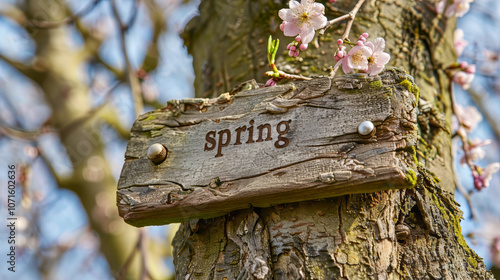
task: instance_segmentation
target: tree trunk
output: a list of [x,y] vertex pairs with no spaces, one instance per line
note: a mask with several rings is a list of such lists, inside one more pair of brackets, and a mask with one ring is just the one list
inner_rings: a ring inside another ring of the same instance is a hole
[[[206,220],[192,220],[182,224],[173,242],[176,279],[493,279],[478,256],[467,245],[462,235],[460,226],[461,212],[453,197],[455,185],[452,167],[451,140],[449,126],[451,117],[450,100],[450,83],[443,69],[456,60],[453,49],[452,35],[456,22],[436,16],[431,1],[366,1],[356,18],[350,37],[352,42],[363,32],[370,32],[370,38],[385,37],[387,50],[391,55],[390,65],[404,69],[412,75],[420,90],[419,121],[420,139],[416,155],[419,163],[417,186],[412,189],[387,191],[281,205],[237,211],[222,217]],[[284,38],[279,28],[278,10],[285,7],[288,1],[206,0],[200,6],[200,15],[190,22],[184,34],[186,44],[192,56],[196,75],[195,84],[197,97],[212,97],[231,90],[240,83],[250,79],[265,80],[263,73],[268,70],[266,44],[269,34],[281,39],[283,51],[276,60],[278,68],[289,73],[308,75],[326,75],[337,48],[336,43],[345,28],[345,22],[328,29],[324,35],[317,37],[299,59],[287,57],[285,47],[293,38]],[[326,3],[326,15],[330,19],[349,13],[356,1],[339,1],[332,4]]]
[[[131,252],[138,237],[137,230],[121,222],[114,208],[116,182],[112,175],[110,167],[105,158],[104,147],[100,134],[104,119],[117,121],[114,111],[108,105],[95,113],[92,107],[89,96],[90,90],[85,80],[84,69],[85,63],[89,56],[98,51],[100,43],[88,39],[85,45],[81,50],[68,45],[70,34],[64,24],[53,28],[42,29],[34,28],[29,32],[36,44],[36,56],[33,63],[34,74],[30,76],[38,85],[44,93],[47,103],[52,108],[52,116],[49,124],[56,129],[71,161],[74,172],[70,178],[57,178],[59,186],[73,191],[79,198],[88,216],[90,226],[98,234],[100,241],[100,250],[108,262],[112,274],[117,274]],[[25,4],[28,18],[51,23],[59,21],[68,16],[69,9],[64,1],[43,0],[27,0]],[[135,266],[128,272],[134,275]]]

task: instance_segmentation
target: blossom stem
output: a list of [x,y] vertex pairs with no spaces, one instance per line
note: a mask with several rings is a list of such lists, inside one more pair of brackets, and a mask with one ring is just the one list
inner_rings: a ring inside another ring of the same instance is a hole
[[359,0],[358,2],[353,9],[348,15],[349,15],[349,20],[347,23],[347,25],[344,33],[342,39],[347,40],[353,23],[356,15],[365,0]]
[[300,75],[289,74],[282,71],[278,71],[277,74],[271,71],[269,71],[264,73],[266,77],[275,78],[278,80],[284,79],[299,80],[311,80],[311,78]]
[[349,13],[331,20],[327,22],[327,24],[320,30],[320,34],[323,34],[327,28],[336,23],[340,22],[344,20],[349,20],[347,24],[346,29],[342,38],[342,39],[346,40],[348,36],[354,20],[357,13],[364,2],[366,0],[359,0],[358,2],[353,9]]

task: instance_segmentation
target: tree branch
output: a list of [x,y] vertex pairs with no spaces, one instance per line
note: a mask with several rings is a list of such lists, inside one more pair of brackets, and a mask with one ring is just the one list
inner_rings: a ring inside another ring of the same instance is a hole
[[37,28],[44,29],[49,29],[58,27],[62,25],[68,24],[73,22],[77,19],[93,10],[97,5],[100,1],[101,0],[94,0],[94,1],[80,11],[59,21],[45,21],[34,19],[29,20],[28,23],[33,26]]
[[34,70],[33,69],[32,67],[21,62],[16,61],[9,58],[1,54],[0,55],[0,59],[4,60],[5,62],[25,76],[38,83],[42,80],[40,76],[41,73]]
[[128,56],[125,38],[125,34],[128,27],[124,25],[120,17],[116,4],[115,0],[111,0],[112,7],[113,13],[120,27],[121,42],[121,46],[124,58],[127,71],[127,79],[131,89],[135,105],[135,112],[136,116],[140,115],[143,109],[143,103],[142,94],[139,81],[133,70]]

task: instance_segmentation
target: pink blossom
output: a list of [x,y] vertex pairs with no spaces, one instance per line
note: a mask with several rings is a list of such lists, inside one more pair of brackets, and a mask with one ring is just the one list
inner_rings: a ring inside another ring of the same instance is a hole
[[448,0],[441,0],[440,2],[436,3],[436,11],[438,14],[442,14],[444,11],[447,1]]
[[479,190],[489,187],[489,183],[492,178],[492,175],[497,172],[500,168],[500,164],[499,162],[495,162],[488,165],[484,168],[482,168],[478,167],[479,171],[480,172],[473,171],[474,184],[476,189]]
[[476,71],[476,65],[474,64],[469,65],[464,71],[467,73],[472,74],[474,74]]
[[285,36],[293,36],[300,35],[302,43],[306,44],[312,41],[314,37],[316,28],[317,29],[323,28],[327,23],[327,19],[324,15],[324,5],[319,3],[315,3],[314,0],[301,0],[301,3],[294,0],[290,0],[289,5],[290,9],[281,9],[279,12],[279,16],[284,22],[283,32]]
[[363,70],[367,71],[368,65],[368,59],[372,54],[372,49],[366,46],[355,46],[340,60],[336,64],[341,63],[343,71],[347,74],[352,72],[354,69]]
[[470,10],[470,3],[471,3],[475,0],[454,0],[453,4],[452,4],[446,9],[445,16],[449,18],[453,16],[454,15],[457,17],[461,17]]
[[[484,146],[488,145],[492,143],[492,140],[488,139],[484,140],[478,139],[474,139],[469,141],[469,144],[466,151],[467,157],[470,161],[476,161],[482,159],[486,154],[486,152],[481,148]],[[461,164],[465,164],[466,163],[466,159],[465,154],[461,159]]]
[[489,73],[493,73],[498,67],[499,57],[499,53],[485,49],[484,51],[483,49],[483,55],[486,60],[481,66],[480,68],[482,72]]
[[459,85],[465,90],[469,89],[472,81],[474,77],[474,73],[467,73],[463,71],[458,71],[454,73],[452,77],[453,82],[454,82]]
[[368,59],[368,67],[366,71],[368,73],[372,76],[379,74],[383,70],[385,66],[390,60],[390,54],[383,52],[385,48],[385,40],[382,38],[376,38],[372,44],[372,42],[368,42],[364,45],[371,49],[372,55]]
[[265,87],[275,86],[277,83],[275,80],[271,78],[272,79],[270,79],[266,82]]
[[472,106],[464,107],[456,103],[455,108],[455,113],[460,124],[464,126],[467,132],[469,132],[475,129],[478,123],[481,122],[483,117],[476,107]]
[[468,44],[468,41],[463,39],[464,37],[464,33],[462,29],[456,29],[454,32],[454,46],[455,52],[457,56],[461,56],[463,52],[463,51]]

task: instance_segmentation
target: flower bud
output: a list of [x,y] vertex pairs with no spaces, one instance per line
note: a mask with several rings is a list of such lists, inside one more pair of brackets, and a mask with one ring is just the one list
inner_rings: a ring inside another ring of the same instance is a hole
[[299,48],[299,49],[303,51],[307,49],[308,48],[308,44],[301,44]]
[[270,79],[266,82],[265,87],[275,86],[277,83],[275,80],[271,78],[272,79]]
[[340,45],[338,46],[343,45],[343,40],[342,39],[338,39],[337,42],[337,44]]
[[290,50],[292,51],[296,51],[296,46],[292,45],[291,47],[290,45]]
[[368,38],[369,34],[367,33],[363,33],[361,36],[365,38],[365,39]]
[[285,21],[283,21],[280,26],[280,30],[283,31],[284,31],[285,23]]
[[466,73],[473,74],[476,72],[476,65],[474,64],[472,64],[468,66],[465,71]]
[[298,35],[295,39],[295,41],[300,42],[301,42],[301,37],[299,36]]

